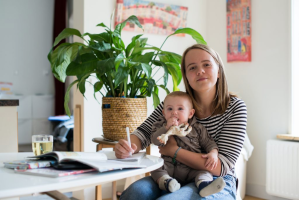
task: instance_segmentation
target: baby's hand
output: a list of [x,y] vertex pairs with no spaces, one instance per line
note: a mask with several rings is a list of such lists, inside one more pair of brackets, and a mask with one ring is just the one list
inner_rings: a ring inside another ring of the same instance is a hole
[[205,167],[208,169],[212,170],[216,168],[218,163],[218,150],[216,149],[211,150],[208,154],[202,155],[203,158],[207,158],[207,159],[205,163]]
[[168,130],[171,126],[178,126],[178,119],[176,117],[172,117],[167,120],[167,124],[165,128]]

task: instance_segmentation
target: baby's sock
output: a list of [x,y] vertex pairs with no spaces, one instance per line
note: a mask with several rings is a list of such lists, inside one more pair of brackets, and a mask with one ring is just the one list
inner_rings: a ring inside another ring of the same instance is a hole
[[180,185],[177,181],[177,180],[173,178],[168,175],[164,175],[160,178],[159,183],[159,188],[166,191],[170,192],[174,192],[180,189]]
[[197,188],[198,186],[200,196],[203,197],[205,197],[219,192],[224,188],[226,184],[222,177],[220,177],[213,181],[205,181],[201,180],[196,183]]

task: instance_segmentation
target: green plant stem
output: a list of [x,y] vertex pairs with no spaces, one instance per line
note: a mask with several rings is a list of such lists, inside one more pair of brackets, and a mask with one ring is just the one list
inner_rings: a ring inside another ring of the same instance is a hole
[[[164,44],[168,38],[170,36],[166,37],[166,38],[162,44],[159,50],[159,52],[158,50],[156,55],[155,53],[155,56],[153,60],[155,60],[157,56],[161,50]],[[152,67],[152,64],[151,65]]]
[[157,84],[159,80],[163,78],[163,76],[159,78],[156,82]]
[[[137,73],[137,79],[139,80],[141,78],[142,72],[143,71],[136,71]],[[136,87],[138,88],[134,88],[133,95],[133,97],[137,95],[135,94],[137,94],[140,87]],[[143,86],[144,81],[142,84]]]
[[120,93],[119,95],[121,98],[122,94],[123,90],[124,92],[124,83],[121,83],[120,86]]
[[155,72],[155,74],[151,76],[154,77],[161,68],[160,68]]
[[104,97],[105,97],[103,93],[101,91],[97,91],[101,93],[100,94]]
[[133,83],[136,83],[137,78],[138,70],[134,69],[132,69],[132,78],[131,82],[132,82],[131,92],[130,96],[132,96],[134,93],[136,85]]
[[115,93],[112,81],[110,76],[107,77],[109,83],[112,94],[113,97],[115,97]]
[[127,97],[127,84],[128,80],[126,78],[124,81],[124,97]]

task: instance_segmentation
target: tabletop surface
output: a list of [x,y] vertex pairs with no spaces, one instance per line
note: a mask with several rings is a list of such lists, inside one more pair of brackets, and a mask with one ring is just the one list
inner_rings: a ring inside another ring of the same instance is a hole
[[19,106],[19,100],[4,99],[0,99],[0,106]]
[[14,173],[13,169],[8,169],[3,167],[3,162],[6,161],[21,160],[33,155],[33,153],[0,153],[0,175],[1,179],[0,184],[0,198],[14,197],[27,195],[31,195],[35,193],[45,192],[49,191],[58,190],[72,190],[88,187],[94,186],[105,183],[141,174],[155,170],[163,165],[163,160],[159,157],[147,155],[143,158],[139,164],[148,166],[147,168],[137,169],[130,169],[115,171],[101,173],[97,172],[93,172],[84,174],[72,175],[64,177],[54,178],[33,175],[21,174]]

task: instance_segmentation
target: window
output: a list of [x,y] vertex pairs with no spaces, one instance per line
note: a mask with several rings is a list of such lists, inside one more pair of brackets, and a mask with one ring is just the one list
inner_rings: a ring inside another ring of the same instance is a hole
[[292,47],[292,98],[292,123],[291,134],[295,135],[299,135],[299,87],[294,87],[299,85],[299,78],[298,80],[299,74],[299,56],[298,58],[299,52],[299,37],[298,39],[299,31],[299,0],[292,0],[292,20],[291,24],[292,28],[292,39],[291,37],[292,43],[291,41]]

